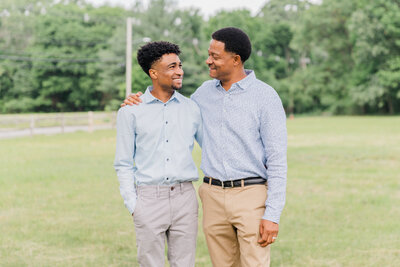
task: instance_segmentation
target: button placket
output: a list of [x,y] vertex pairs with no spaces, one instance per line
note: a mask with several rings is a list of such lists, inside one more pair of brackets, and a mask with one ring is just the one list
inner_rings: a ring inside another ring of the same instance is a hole
[[[164,138],[163,142],[167,145],[169,144],[169,135],[168,133],[169,127],[168,123],[166,123],[164,125]],[[169,155],[166,154],[165,160],[165,164],[166,164],[170,163],[171,159]],[[164,121],[168,122],[167,121],[169,120],[167,118],[169,117],[167,112],[165,109],[164,116]],[[170,150],[166,149],[166,152]]]
[[[164,155],[165,174],[169,173],[168,171],[169,167],[170,166],[168,166],[171,160],[169,155],[168,154],[169,149],[166,147],[165,146],[168,145],[168,132],[169,128],[168,121],[169,116],[168,115],[169,107],[168,109],[167,103],[164,103],[163,106],[163,123],[164,121],[163,128],[163,138],[162,142],[164,143]],[[167,183],[170,181],[170,176],[169,178],[166,174],[165,178],[164,178]]]

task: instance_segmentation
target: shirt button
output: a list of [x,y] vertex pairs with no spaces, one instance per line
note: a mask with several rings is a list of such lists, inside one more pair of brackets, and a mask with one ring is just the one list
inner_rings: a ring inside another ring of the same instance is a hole
[[165,141],[168,143],[168,140]]
[[169,180],[169,177],[167,177],[166,180]]
[[166,106],[166,104],[163,105]]
[[168,158],[166,158],[167,163],[170,159]]
[[168,121],[166,121],[165,124],[168,124]]

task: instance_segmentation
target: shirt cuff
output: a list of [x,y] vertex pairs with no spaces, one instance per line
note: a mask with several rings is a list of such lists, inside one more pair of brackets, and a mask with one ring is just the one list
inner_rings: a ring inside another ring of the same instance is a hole
[[133,214],[136,207],[137,200],[138,199],[134,198],[128,202],[125,202],[125,206],[127,207],[130,213],[131,216]]
[[266,210],[262,218],[262,219],[274,222],[275,223],[279,224],[280,216],[280,215],[271,214]]

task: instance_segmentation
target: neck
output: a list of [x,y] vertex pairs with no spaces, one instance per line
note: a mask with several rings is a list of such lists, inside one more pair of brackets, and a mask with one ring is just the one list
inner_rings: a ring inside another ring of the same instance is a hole
[[174,92],[174,89],[166,90],[156,86],[155,87],[153,83],[153,89],[150,93],[155,97],[164,103],[166,103],[172,96]]
[[244,68],[241,68],[239,71],[232,73],[232,75],[226,79],[220,79],[222,87],[227,91],[230,89],[233,84],[243,79],[247,76],[245,71]]

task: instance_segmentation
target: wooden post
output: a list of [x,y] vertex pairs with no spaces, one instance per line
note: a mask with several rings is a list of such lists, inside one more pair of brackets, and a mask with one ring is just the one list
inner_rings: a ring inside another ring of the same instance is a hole
[[94,122],[93,113],[94,112],[90,111],[88,113],[88,130],[90,133],[93,132],[93,126]]
[[61,113],[61,133],[64,133],[65,129],[65,118],[64,113]]
[[35,123],[35,119],[34,115],[31,115],[30,122],[30,134],[32,137],[34,133]]
[[110,124],[112,130],[114,127],[114,111],[113,111],[111,112],[110,113]]

